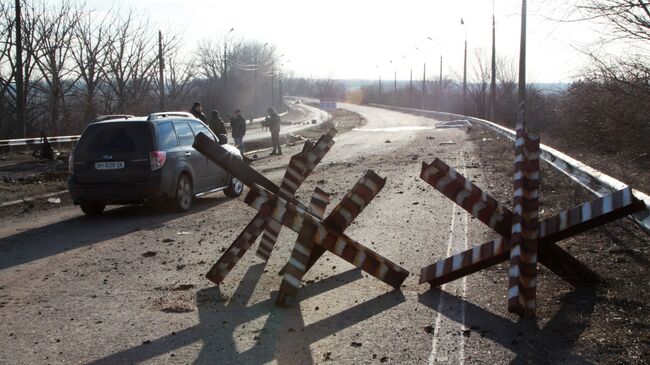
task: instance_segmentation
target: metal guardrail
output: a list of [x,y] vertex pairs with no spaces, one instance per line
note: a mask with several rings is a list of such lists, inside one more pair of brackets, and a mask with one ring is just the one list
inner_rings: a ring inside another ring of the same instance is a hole
[[[542,144],[541,147],[541,158],[566,175],[596,195],[600,197],[610,194],[614,192],[628,187],[628,185],[569,156],[553,148]],[[515,132],[510,129],[489,121],[457,114],[402,107],[397,107],[379,104],[369,104],[369,105],[383,108],[422,114],[429,115],[439,119],[445,120],[464,119],[469,121],[486,127],[514,141],[515,139]],[[645,203],[647,209],[633,215],[632,218],[647,231],[650,231],[650,195],[634,189],[632,189],[634,196]]]
[[[3,147],[24,146],[42,144],[42,137],[36,138],[11,139],[7,140],[0,140],[0,148]],[[71,136],[63,136],[47,137],[48,141],[51,143],[74,142],[78,141],[80,137],[79,135],[73,135]]]
[[[0,140],[0,148],[7,147],[21,146],[36,145],[43,143],[41,136],[35,138],[9,139],[4,140]],[[76,142],[80,139],[80,135],[72,135],[70,136],[58,136],[46,137],[50,143],[59,143]],[[252,122],[259,122],[263,121],[266,117],[254,118]],[[281,116],[285,116],[288,112],[288,111],[278,114]]]

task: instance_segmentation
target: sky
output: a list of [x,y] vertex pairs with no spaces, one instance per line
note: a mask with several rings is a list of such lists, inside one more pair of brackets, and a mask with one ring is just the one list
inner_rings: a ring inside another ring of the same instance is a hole
[[[231,36],[237,39],[255,39],[275,46],[287,70],[293,71],[296,76],[343,79],[393,79],[396,71],[398,80],[408,80],[412,68],[415,79],[422,79],[423,63],[427,63],[427,75],[438,74],[441,54],[443,59],[443,75],[458,79],[462,74],[465,36],[468,44],[468,78],[473,74],[477,50],[482,50],[488,61],[491,54],[491,30],[493,2],[489,0],[401,0],[397,1],[341,0],[316,1],[306,0],[245,0],[223,1],[191,0],[178,1],[142,0],[88,0],[87,5],[92,9],[102,10],[112,5],[122,9],[133,8],[164,29],[171,27],[181,32],[189,52],[203,39],[221,39],[233,27]],[[565,22],[557,21],[570,11],[570,6],[559,0],[528,1],[527,50],[527,82],[568,82],[577,78],[588,62],[587,57],[579,50],[599,39],[602,26],[586,22]],[[521,0],[494,0],[494,10],[496,21],[497,55],[504,58],[516,68],[519,57],[521,10]]]

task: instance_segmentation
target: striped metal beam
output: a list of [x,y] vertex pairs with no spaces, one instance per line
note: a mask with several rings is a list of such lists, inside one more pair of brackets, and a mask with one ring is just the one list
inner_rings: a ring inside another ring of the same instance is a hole
[[[604,197],[598,198],[582,205],[563,212],[556,216],[544,220],[539,223],[539,261],[544,264],[557,260],[556,255],[558,246],[553,243],[568,237],[607,223],[644,209],[644,203],[633,196],[630,187]],[[442,260],[421,269],[420,284],[427,282],[435,287],[471,274],[509,259],[510,253],[510,242],[504,238],[498,238]],[[571,277],[562,277],[571,282]],[[569,273],[576,267],[572,267],[568,269]],[[564,263],[557,263],[553,265],[564,265]]]
[[217,285],[221,283],[230,272],[239,260],[253,244],[257,238],[262,232],[267,223],[267,215],[261,210],[245,228],[225,252],[213,266],[205,276]]
[[[322,135],[318,141],[314,144],[309,141],[305,143],[301,152],[292,156],[286,169],[284,177],[278,190],[278,195],[289,201],[295,200],[295,193],[308,176],[331,148],[334,143],[333,138],[336,134],[336,130],[332,127],[327,134]],[[263,234],[256,255],[266,261],[269,259],[282,227],[279,223],[270,219]]]
[[271,208],[270,217],[296,232],[300,233],[305,223],[313,225],[314,230],[301,239],[302,244],[306,239],[324,248],[380,280],[395,288],[399,288],[401,284],[408,276],[408,271],[345,235],[329,229],[322,220],[288,202],[260,186],[253,186],[244,201],[256,209],[261,210],[265,208]]
[[[512,212],[502,204],[482,190],[455,170],[440,160],[436,159],[429,165],[423,163],[421,174],[421,178],[495,231],[509,241],[511,236]],[[590,269],[553,242],[560,240],[549,237],[543,249],[548,252],[552,251],[554,255],[549,255],[540,250],[539,262],[547,266],[550,270],[570,283],[575,286],[580,282],[597,280],[597,276]]]
[[[371,170],[368,170],[364,175],[343,198],[337,206],[336,206],[325,220],[325,225],[330,229],[338,233],[343,233],[345,230],[364,209],[376,196],[382,189],[385,185],[386,179],[381,177]],[[307,272],[315,264],[325,251],[324,247],[315,247],[309,260],[305,272]]]
[[455,170],[437,158],[429,165],[423,162],[420,177],[437,190],[460,206],[501,235],[509,238],[510,234],[511,220],[512,213],[498,201],[487,194],[478,187]]
[[[307,268],[307,264],[315,246],[309,239],[302,239],[306,234],[308,238],[313,229],[314,225],[305,224],[299,233],[299,237],[294,246],[290,259],[285,267],[283,280],[280,286],[278,297],[276,299],[276,305],[282,306],[286,304],[286,298],[291,297],[295,298],[301,282]],[[311,214],[321,219],[324,217],[325,210],[330,201],[330,195],[317,187],[312,195],[310,204],[308,209]]]
[[510,259],[508,305],[508,310],[525,318],[533,318],[536,314],[536,294],[537,272],[539,185],[539,169],[540,141],[538,135],[527,132],[523,129],[518,129],[515,147],[513,211],[510,245]]

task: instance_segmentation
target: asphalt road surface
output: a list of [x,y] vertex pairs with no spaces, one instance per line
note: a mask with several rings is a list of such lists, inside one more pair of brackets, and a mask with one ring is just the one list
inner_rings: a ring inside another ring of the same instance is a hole
[[[417,284],[421,267],[494,237],[483,226],[419,178],[422,161],[430,162],[437,156],[483,186],[488,186],[476,162],[474,146],[463,129],[435,129],[431,119],[367,107],[344,105],[368,119],[365,127],[335,137],[336,144],[298,192],[299,199],[306,203],[315,186],[333,194],[330,210],[368,168],[388,179],[384,188],[345,233],[412,272],[398,291],[327,252],[305,277],[296,302],[283,309],[273,304],[281,279],[277,273],[287,260],[297,235],[285,228],[267,265],[255,256],[256,244],[242,259],[219,288],[203,277],[205,273],[256,213],[240,199],[226,199],[220,192],[198,200],[192,210],[184,215],[149,207],[114,207],[100,217],[86,217],[74,206],[18,218],[4,218],[0,231],[0,364],[88,363],[103,364],[149,363],[154,364],[300,364],[323,363],[348,364],[506,363],[531,361],[581,363],[579,357],[555,343],[556,334],[544,332],[544,324],[517,323],[517,318],[505,313],[507,286],[505,271],[499,277],[483,272],[445,285],[441,290]],[[290,156],[301,148],[288,146],[284,155],[256,161],[253,166],[278,184]]]

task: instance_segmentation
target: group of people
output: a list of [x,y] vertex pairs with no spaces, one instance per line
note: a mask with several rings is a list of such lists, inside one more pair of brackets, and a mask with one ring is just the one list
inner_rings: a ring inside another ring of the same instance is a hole
[[[209,121],[203,112],[203,108],[200,102],[195,102],[189,112],[200,120],[207,124],[220,139],[220,143],[227,143],[227,131],[225,124],[217,110],[212,110],[211,117]],[[267,109],[267,115],[262,125],[268,127],[271,134],[273,149],[270,155],[281,155],[282,153],[280,142],[280,132],[281,118],[273,108]],[[235,145],[243,155],[245,151],[244,148],[244,137],[246,133],[246,121],[239,108],[234,111],[235,116],[230,118],[231,134]],[[226,138],[223,142],[222,138]]]

